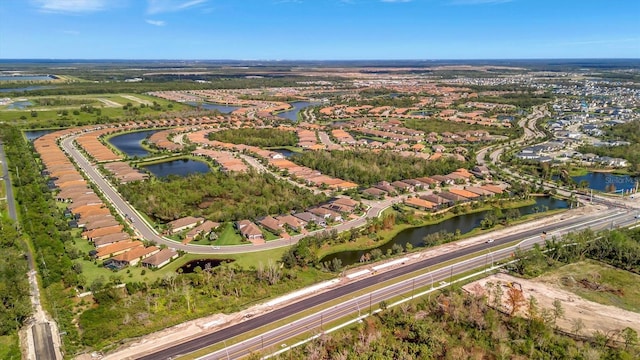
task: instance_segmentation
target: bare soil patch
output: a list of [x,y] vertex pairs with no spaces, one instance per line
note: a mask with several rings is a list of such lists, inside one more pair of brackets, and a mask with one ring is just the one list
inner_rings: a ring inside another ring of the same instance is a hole
[[539,308],[552,311],[554,307],[553,303],[556,299],[560,301],[565,315],[557,320],[557,325],[561,330],[571,333],[576,333],[576,324],[579,319],[582,323],[581,329],[576,334],[580,335],[591,335],[598,331],[608,334],[613,334],[628,327],[640,332],[640,314],[608,305],[599,304],[585,299],[573,293],[562,289],[558,286],[536,280],[527,280],[504,274],[496,274],[463,286],[466,291],[478,295],[489,295],[489,304],[494,304],[495,291],[491,288],[497,284],[501,285],[503,291],[500,310],[510,313],[512,309],[512,303],[509,299],[509,290],[513,288],[522,290],[523,299],[527,300],[520,305],[514,315],[528,317],[527,304],[529,298],[533,297],[537,300]]

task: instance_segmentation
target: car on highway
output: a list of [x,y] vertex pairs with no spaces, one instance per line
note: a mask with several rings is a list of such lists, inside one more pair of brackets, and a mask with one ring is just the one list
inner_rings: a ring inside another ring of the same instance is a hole
[[491,238],[487,240],[486,243],[493,243],[495,240]]

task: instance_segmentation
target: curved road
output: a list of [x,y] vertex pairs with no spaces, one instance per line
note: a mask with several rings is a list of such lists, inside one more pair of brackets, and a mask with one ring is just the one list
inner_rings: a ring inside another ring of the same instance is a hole
[[357,219],[328,228],[314,231],[307,234],[293,236],[289,239],[283,239],[273,240],[260,245],[228,245],[214,249],[210,246],[183,244],[160,236],[146,220],[135,210],[99,172],[96,168],[73,144],[76,136],[70,136],[63,139],[60,143],[63,150],[72,157],[81,170],[101,191],[106,198],[123,218],[127,215],[134,221],[129,224],[140,237],[155,243],[191,253],[202,254],[230,254],[260,251],[287,246],[296,243],[304,237],[325,231],[337,230],[341,232],[365,225],[368,219],[378,217],[381,212],[400,199],[389,199],[371,204],[365,215]]
[[[402,281],[327,309],[320,310],[315,314],[293,322],[255,337],[230,346],[201,358],[202,359],[216,359],[239,358],[252,352],[275,347],[279,349],[288,340],[310,330],[319,329],[322,324],[358,311],[367,312],[370,303],[375,303],[410,292],[416,287],[424,286],[473,269],[510,257],[515,247],[489,252],[494,247],[520,240],[519,246],[524,249],[532,247],[536,243],[542,243],[541,229],[534,229],[498,238],[492,243],[483,243],[454,252],[408,264],[377,275],[373,275],[286,306],[260,316],[246,320],[238,324],[203,335],[195,339],[173,344],[167,344],[165,349],[138,358],[142,360],[170,359],[193,352],[208,346],[222,342],[252,330],[341,297],[383,282],[435,265],[460,258],[485,249],[487,253],[442,269]],[[586,217],[566,220],[544,228],[549,235],[557,236],[572,231],[588,228],[597,229],[607,227],[614,223],[620,226],[626,226],[637,222],[633,213],[617,210],[607,210],[606,212]]]

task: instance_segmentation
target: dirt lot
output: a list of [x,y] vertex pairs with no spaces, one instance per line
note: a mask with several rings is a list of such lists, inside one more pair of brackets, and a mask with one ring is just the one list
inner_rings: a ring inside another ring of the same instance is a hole
[[[598,331],[610,334],[615,331],[630,327],[640,332],[640,314],[615,307],[601,304],[586,300],[573,293],[563,290],[556,286],[538,281],[518,278],[504,274],[496,274],[466,285],[464,289],[472,293],[484,290],[486,292],[488,281],[494,284],[503,283],[502,310],[510,311],[507,299],[508,284],[515,282],[521,284],[525,300],[532,296],[537,299],[540,308],[553,310],[553,302],[556,298],[561,301],[564,312],[564,317],[557,320],[558,327],[565,331],[574,333],[574,323],[576,319],[580,319],[584,325],[579,335],[588,335]],[[527,317],[526,303],[516,314]],[[493,299],[489,298],[490,303],[493,303]],[[493,294],[493,290],[487,293]]]

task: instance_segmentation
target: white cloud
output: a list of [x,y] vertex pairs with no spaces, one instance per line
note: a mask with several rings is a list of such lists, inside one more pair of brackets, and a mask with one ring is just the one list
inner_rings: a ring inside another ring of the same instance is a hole
[[144,21],[147,23],[156,26],[165,26],[166,24],[166,22],[161,20],[152,20],[148,19]]
[[115,1],[103,0],[31,0],[42,12],[67,13],[82,13],[102,11],[107,9],[109,4],[110,6]]
[[194,7],[203,4],[209,0],[191,0],[187,1],[183,0],[148,0],[147,14],[155,14],[162,13],[179,11]]

